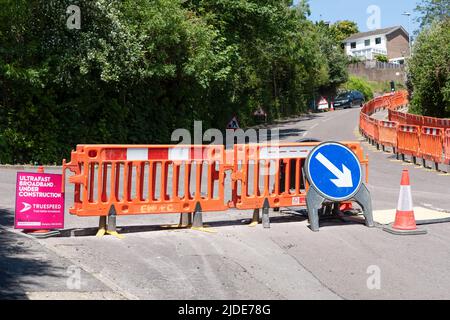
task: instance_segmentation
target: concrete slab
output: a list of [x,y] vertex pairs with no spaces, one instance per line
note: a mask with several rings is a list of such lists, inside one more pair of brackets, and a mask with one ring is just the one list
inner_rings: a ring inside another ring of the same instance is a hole
[[[441,219],[450,218],[450,213],[446,212],[442,212],[421,207],[414,207],[414,213],[416,221],[420,220]],[[374,221],[378,223],[383,225],[387,225],[394,222],[396,214],[396,209],[390,209],[386,210],[377,210],[373,212]]]

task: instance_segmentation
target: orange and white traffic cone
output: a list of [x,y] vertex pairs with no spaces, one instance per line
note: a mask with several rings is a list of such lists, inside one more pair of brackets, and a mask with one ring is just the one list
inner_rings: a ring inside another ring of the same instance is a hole
[[415,220],[412,199],[409,172],[407,169],[404,169],[402,173],[399,198],[397,208],[395,220],[393,224],[387,227],[384,227],[383,230],[393,234],[400,235],[407,235],[426,234],[427,232],[426,230],[418,229]]

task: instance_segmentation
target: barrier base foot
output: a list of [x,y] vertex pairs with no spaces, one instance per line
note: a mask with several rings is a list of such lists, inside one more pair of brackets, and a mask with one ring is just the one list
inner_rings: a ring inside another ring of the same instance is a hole
[[258,225],[259,223],[260,218],[259,209],[255,209],[253,213],[253,215],[252,220],[248,226],[250,227],[254,227]]
[[117,232],[118,231],[106,231],[107,234],[115,237],[119,239],[124,239],[125,237]]
[[47,238],[55,236],[57,236],[61,233],[57,230],[24,230],[24,234],[25,233],[39,239]]
[[103,237],[105,235],[106,231],[106,223],[107,217],[105,216],[100,216],[99,219],[99,227],[98,231],[96,235],[96,237]]
[[267,197],[264,201],[262,211],[262,220],[263,228],[268,229],[270,228],[270,220],[269,211],[270,205],[268,200]]
[[96,236],[97,237],[101,238],[102,237],[105,235],[106,231],[106,230],[105,228],[102,228],[98,229]]
[[213,233],[217,233],[217,231],[208,227],[206,225],[202,227],[191,227],[191,230],[200,231],[200,232]]
[[427,230],[420,228],[415,229],[417,230],[403,230],[395,229],[391,226],[393,225],[390,225],[386,227],[383,227],[383,231],[387,232],[394,235],[420,235],[427,234]]

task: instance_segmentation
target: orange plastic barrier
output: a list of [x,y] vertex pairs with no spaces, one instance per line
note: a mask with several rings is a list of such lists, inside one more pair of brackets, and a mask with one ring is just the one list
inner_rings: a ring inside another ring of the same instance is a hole
[[[361,110],[360,119],[360,132],[371,141],[384,146],[391,146],[399,154],[412,156],[414,160],[418,157],[435,162],[436,170],[438,167],[438,163],[443,163],[450,164],[450,139],[446,130],[450,128],[450,119],[441,119],[410,114],[397,111],[399,108],[408,104],[408,93],[404,90],[376,98],[366,103]],[[381,121],[370,118],[370,115],[379,110],[388,108],[388,116],[390,121]]]
[[404,155],[408,155],[416,157],[420,154],[420,144],[419,139],[420,131],[420,127],[416,126],[406,125],[399,125],[397,133],[397,147],[398,153]]
[[448,130],[445,130],[444,143],[444,163],[446,164],[450,164],[450,129],[446,129]]
[[429,160],[438,163],[442,162],[443,158],[443,140],[444,130],[439,128],[426,127],[422,127],[420,137],[420,156],[425,160]]
[[228,207],[224,202],[224,186],[225,154],[223,146],[150,146],[78,145],[76,151],[72,151],[70,163],[63,162],[64,180],[67,168],[76,175],[69,177],[69,182],[75,185],[74,206],[68,211],[79,216],[106,216],[110,207],[114,204],[117,215],[127,215],[147,213],[162,213],[193,212],[199,202],[203,211],[213,211],[224,210]]
[[[311,143],[268,144],[236,145],[233,150],[225,151],[224,146],[138,145],[78,145],[76,151],[72,151],[70,163],[63,162],[63,178],[65,182],[67,169],[75,174],[68,177],[68,181],[74,185],[74,205],[68,212],[80,216],[107,216],[110,209],[114,207],[116,215],[154,214],[163,213],[190,213],[200,211],[223,211],[233,207],[240,209],[262,209],[267,198],[271,208],[304,206],[308,187],[303,170],[303,166],[310,151],[320,143]],[[355,142],[343,142],[352,149],[366,168],[366,182],[368,178],[368,162],[359,143]],[[231,173],[231,179],[226,179],[227,172]]]
[[376,140],[376,120],[369,117],[366,121],[366,136],[371,140]]
[[388,146],[389,147],[396,148],[397,146],[397,130],[398,124],[397,122],[387,121],[379,121],[378,123],[379,143],[384,147]]

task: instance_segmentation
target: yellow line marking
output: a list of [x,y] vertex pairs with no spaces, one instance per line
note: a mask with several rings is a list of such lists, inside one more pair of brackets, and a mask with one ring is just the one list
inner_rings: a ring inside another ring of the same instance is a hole
[[124,239],[125,237],[117,232],[115,231],[107,231],[106,233],[115,237],[119,239]]
[[213,229],[211,229],[204,227],[192,227],[191,230],[199,231],[209,233],[217,233],[217,231]]

